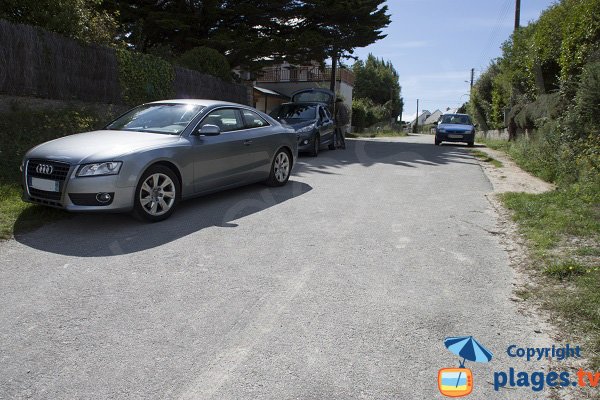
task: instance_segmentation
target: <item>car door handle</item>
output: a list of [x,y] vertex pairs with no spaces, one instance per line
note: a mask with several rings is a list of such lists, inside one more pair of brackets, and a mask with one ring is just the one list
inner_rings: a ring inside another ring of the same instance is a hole
[[242,143],[244,143],[244,145],[248,145],[252,144],[253,141],[251,140],[246,140]]

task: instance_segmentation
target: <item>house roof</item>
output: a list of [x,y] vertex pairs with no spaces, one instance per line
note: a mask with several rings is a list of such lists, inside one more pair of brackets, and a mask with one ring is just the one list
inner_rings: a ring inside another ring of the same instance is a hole
[[274,97],[278,97],[280,98],[289,100],[289,97],[284,95],[280,93],[269,89],[258,87],[259,86],[254,86],[254,90],[255,90],[262,94],[266,96]]
[[436,123],[441,116],[443,115],[442,111],[441,111],[438,109],[429,116],[424,122],[425,125],[432,124]]
[[431,114],[432,113],[428,110],[423,110],[420,115],[417,116],[411,123],[411,125],[415,124],[417,120],[418,118],[419,120],[423,118],[427,119]]

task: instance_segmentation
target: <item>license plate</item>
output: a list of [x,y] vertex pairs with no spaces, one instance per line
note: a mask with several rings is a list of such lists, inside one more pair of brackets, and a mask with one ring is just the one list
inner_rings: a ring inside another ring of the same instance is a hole
[[30,187],[35,189],[40,190],[51,192],[59,192],[59,182],[57,181],[37,178],[31,176]]
[[462,138],[463,138],[463,135],[457,135],[449,134],[448,137],[451,138],[457,139]]

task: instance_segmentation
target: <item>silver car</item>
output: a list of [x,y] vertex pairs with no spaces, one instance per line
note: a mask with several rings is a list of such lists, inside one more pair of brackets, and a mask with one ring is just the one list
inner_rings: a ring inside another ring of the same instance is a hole
[[205,100],[163,100],[142,105],[129,111],[101,130],[67,136],[38,145],[25,154],[22,166],[24,201],[75,211],[88,211],[133,212],[141,218],[150,221],[159,221],[167,218],[172,214],[180,200],[252,183],[263,181],[272,186],[281,186],[287,183],[298,153],[297,140],[294,130],[283,126],[267,115],[253,108],[238,104]]

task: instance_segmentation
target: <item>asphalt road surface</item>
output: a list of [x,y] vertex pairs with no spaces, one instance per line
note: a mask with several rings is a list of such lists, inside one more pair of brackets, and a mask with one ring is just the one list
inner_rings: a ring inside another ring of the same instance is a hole
[[460,360],[443,346],[444,337],[472,335],[495,354],[491,363],[467,363],[474,373],[474,399],[543,398],[545,392],[535,393],[526,388],[493,391],[493,371],[545,369],[543,363],[525,363],[507,356],[506,348],[512,344],[524,347],[549,344],[539,322],[518,312],[513,297],[514,276],[495,229],[495,216],[485,196],[492,188],[479,165],[462,145],[435,147],[431,136],[412,136],[404,139],[348,140],[348,150],[323,152],[318,158],[302,157],[287,187],[273,189],[256,185],[185,202],[169,221],[146,225],[125,215],[76,215],[0,244],[0,399],[441,399],[437,387],[438,369],[458,366]]

